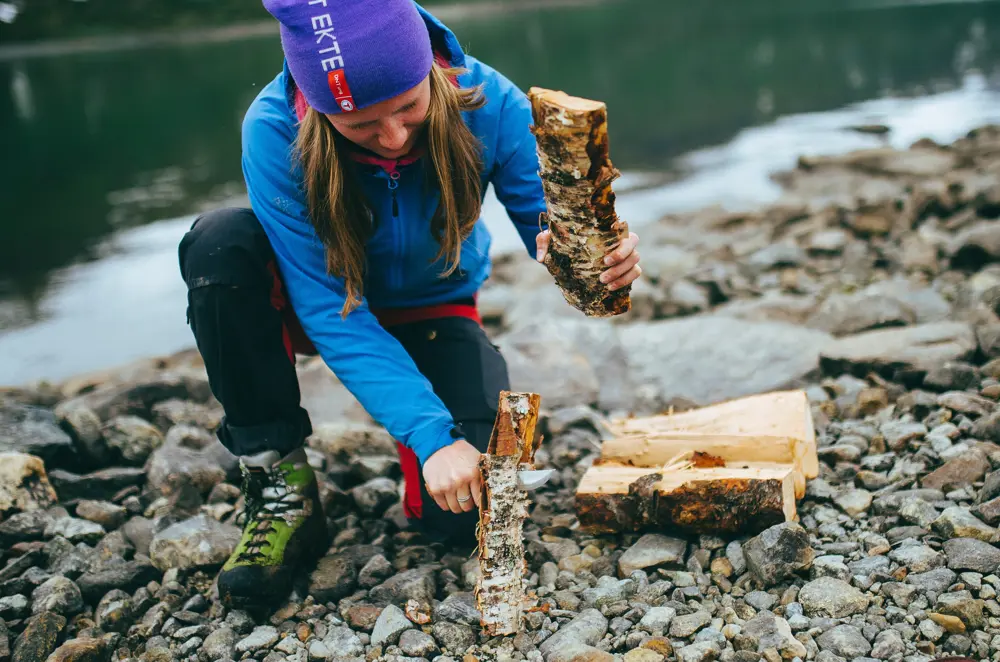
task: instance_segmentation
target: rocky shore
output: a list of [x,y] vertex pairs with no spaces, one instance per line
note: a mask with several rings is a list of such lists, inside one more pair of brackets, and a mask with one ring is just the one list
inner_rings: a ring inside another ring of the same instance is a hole
[[[317,358],[299,364],[305,403],[316,423],[308,454],[323,476],[322,498],[335,539],[327,555],[294,586],[288,601],[265,614],[226,610],[217,600],[213,578],[237,541],[241,503],[237,465],[212,434],[221,416],[196,353],[190,352],[60,384],[37,384],[0,393],[0,662],[291,660],[302,662],[529,660],[533,662],[863,660],[922,662],[950,654],[1000,661],[1000,235],[1000,129],[987,126],[946,147],[923,141],[904,151],[881,149],[832,158],[802,158],[796,169],[778,176],[786,192],[780,204],[748,214],[711,210],[670,218],[640,232],[644,277],[633,290],[634,311],[614,321],[585,319],[564,303],[542,267],[520,256],[499,261],[481,302],[489,327],[508,360],[515,388],[542,393],[544,443],[537,461],[560,472],[534,495],[526,532],[529,584],[540,600],[517,637],[492,639],[480,633],[472,592],[479,566],[470,549],[446,549],[407,529],[399,503],[400,473],[393,440],[372,422]],[[680,537],[669,531],[595,539],[577,530],[572,491],[599,448],[607,416],[675,409],[788,386],[807,389],[817,426],[822,471],[799,506],[800,518],[744,538]]]

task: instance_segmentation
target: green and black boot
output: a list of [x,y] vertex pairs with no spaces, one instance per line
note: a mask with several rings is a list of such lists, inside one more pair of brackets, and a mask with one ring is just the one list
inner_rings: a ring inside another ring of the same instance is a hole
[[244,608],[279,604],[290,592],[295,574],[306,564],[325,553],[329,544],[325,518],[320,501],[316,476],[308,462],[304,449],[300,448],[281,459],[274,451],[241,460],[246,522],[239,544],[223,567],[218,579],[220,600],[229,607]]

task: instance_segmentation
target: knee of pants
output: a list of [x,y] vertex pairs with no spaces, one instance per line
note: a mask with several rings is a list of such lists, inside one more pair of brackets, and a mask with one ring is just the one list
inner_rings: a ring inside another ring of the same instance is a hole
[[180,242],[178,250],[181,273],[189,289],[212,285],[247,287],[268,287],[272,279],[267,266],[274,257],[266,234],[251,209],[229,208],[209,212],[198,217]]

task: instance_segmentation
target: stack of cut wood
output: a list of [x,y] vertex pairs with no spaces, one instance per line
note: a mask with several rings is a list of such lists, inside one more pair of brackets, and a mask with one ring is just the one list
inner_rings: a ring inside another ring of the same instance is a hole
[[655,529],[724,534],[754,533],[779,522],[797,520],[796,499],[804,497],[806,480],[819,474],[813,421],[807,397],[803,391],[784,391],[746,397],[681,413],[617,420],[612,423],[614,438],[604,442],[600,459],[586,472],[576,492],[576,509],[581,527],[594,534]]

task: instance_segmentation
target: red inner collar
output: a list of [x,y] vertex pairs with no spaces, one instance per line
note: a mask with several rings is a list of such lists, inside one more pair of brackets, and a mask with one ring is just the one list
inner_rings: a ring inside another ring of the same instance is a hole
[[[385,159],[350,142],[350,156],[352,160],[365,164],[378,166],[387,172],[394,172],[399,167],[409,165],[423,157],[424,149],[423,145],[417,145],[407,154],[397,159]],[[309,106],[301,90],[295,85],[294,100],[294,108],[299,122],[304,118]],[[447,68],[451,66],[446,57],[439,53],[435,53],[435,61],[441,68]],[[457,87],[458,83],[457,77],[453,76],[449,80]]]

